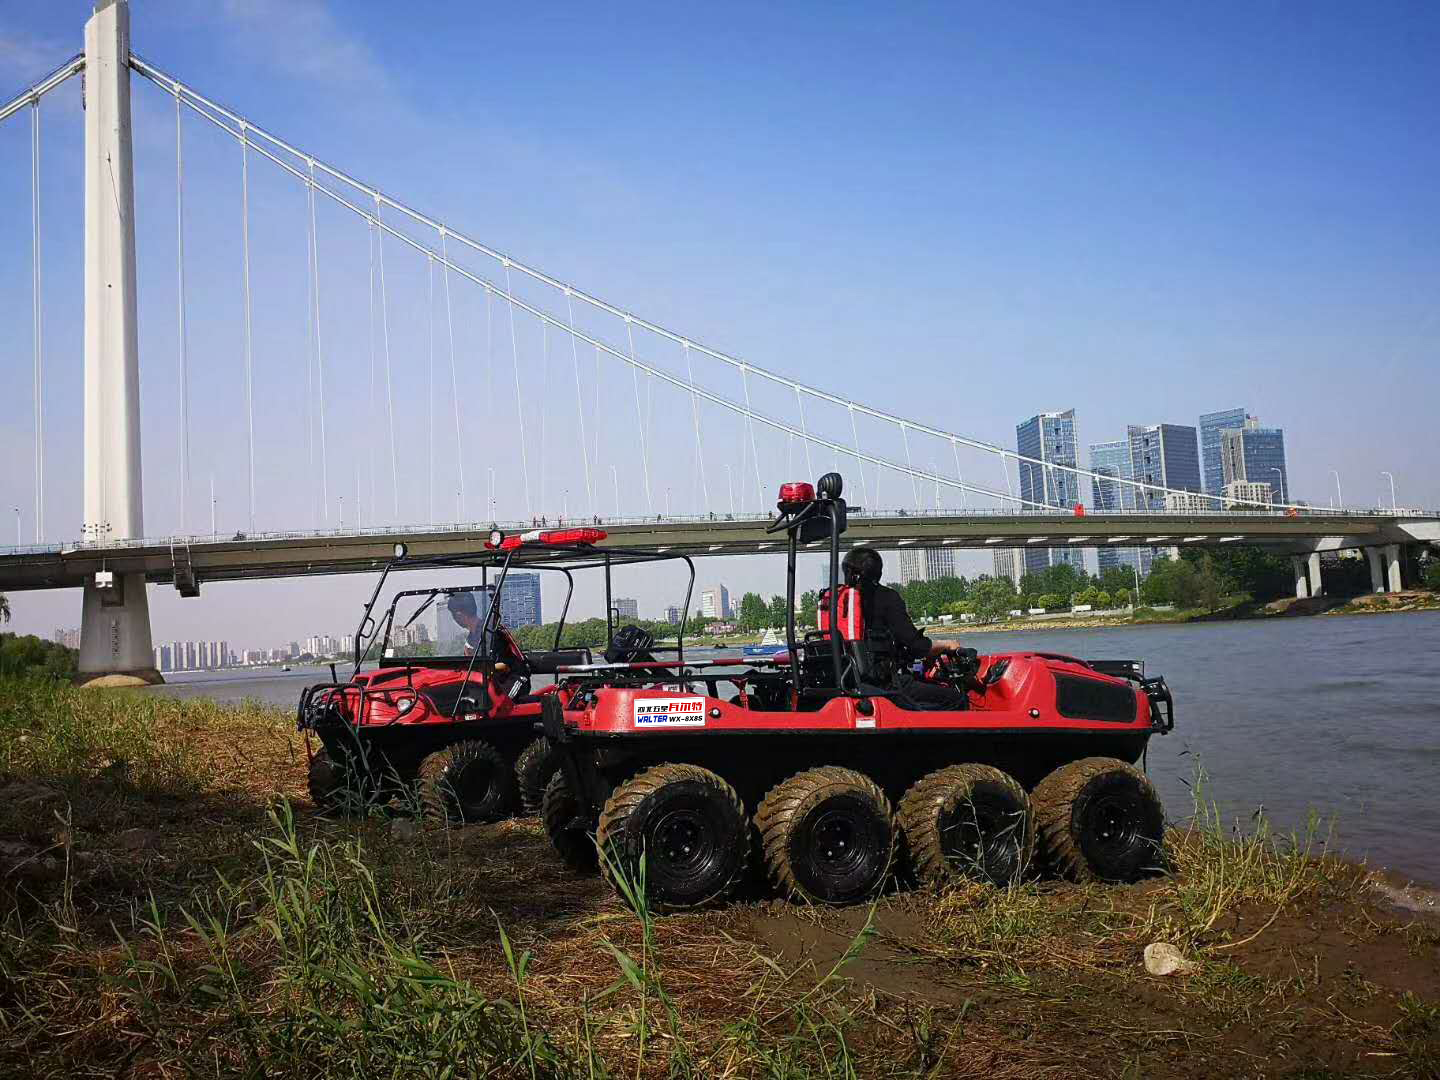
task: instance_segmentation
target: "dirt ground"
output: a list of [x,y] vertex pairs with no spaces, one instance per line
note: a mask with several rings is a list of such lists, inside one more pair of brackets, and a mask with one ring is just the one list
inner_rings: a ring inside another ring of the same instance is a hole
[[[315,815],[304,794],[304,750],[286,718],[263,712],[217,715],[176,708],[153,721],[154,760],[81,753],[76,768],[47,769],[12,744],[0,780],[0,1076],[336,1075],[335,1063],[285,1058],[282,1036],[300,1022],[279,1000],[295,958],[257,930],[276,914],[246,883],[279,873],[264,855],[277,798],[292,800],[297,847],[360,853],[388,934],[410,941],[460,985],[498,1001],[515,999],[517,980],[504,950],[529,951],[524,1018],[570,1055],[583,1043],[591,1073],[708,1076],[1211,1077],[1440,1077],[1440,925],[1434,892],[1333,860],[1238,846],[1176,833],[1176,874],[1125,888],[1030,882],[1005,890],[969,885],[939,895],[895,890],[870,907],[818,910],[757,897],[721,910],[638,921],[598,878],[564,871],[533,820],[457,829],[420,828],[404,817],[334,822]],[[214,927],[190,913],[224,911],[225,931],[240,940],[233,977],[244,1007],[195,1000],[187,985],[215,981]],[[668,1028],[637,1040],[637,1005],[616,952],[638,958],[647,980],[638,1008],[665,1008]],[[1177,944],[1187,969],[1165,977],[1148,974],[1141,953],[1157,940]],[[442,1075],[436,1071],[351,1066],[347,1075]],[[317,883],[311,899],[322,905],[340,885]],[[501,1068],[459,1075],[518,1075]]]

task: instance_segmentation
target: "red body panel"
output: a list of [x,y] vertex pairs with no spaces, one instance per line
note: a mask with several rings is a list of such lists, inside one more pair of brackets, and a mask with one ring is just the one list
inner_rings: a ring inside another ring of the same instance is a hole
[[[338,705],[342,716],[349,722],[363,728],[375,726],[392,727],[448,724],[460,720],[479,719],[474,711],[452,716],[449,709],[437,705],[435,698],[447,690],[453,693],[466,683],[466,671],[448,668],[399,668],[379,669],[357,675],[348,686],[327,691],[327,700]],[[519,703],[506,695],[507,687],[501,682],[489,719],[497,721],[530,719],[538,720],[545,696],[563,691],[560,684],[543,687]],[[478,688],[486,684],[480,673],[471,672],[467,685]],[[402,712],[403,703],[412,700],[414,704]]]
[[[1147,694],[1123,680],[1099,673],[1081,664],[1023,652],[987,657],[981,675],[1001,660],[1010,661],[1002,676],[982,692],[969,691],[970,709],[954,711],[919,711],[902,708],[886,698],[868,698],[869,716],[856,698],[838,697],[814,711],[759,711],[713,697],[648,688],[613,688],[598,690],[591,708],[567,711],[564,720],[578,732],[599,735],[663,734],[673,737],[706,732],[792,731],[797,732],[892,731],[1100,731],[1119,734],[1150,731],[1152,722]],[[1131,721],[1100,720],[1062,716],[1057,709],[1057,673],[1125,687],[1134,695],[1135,709]],[[672,713],[661,708],[669,703]]]

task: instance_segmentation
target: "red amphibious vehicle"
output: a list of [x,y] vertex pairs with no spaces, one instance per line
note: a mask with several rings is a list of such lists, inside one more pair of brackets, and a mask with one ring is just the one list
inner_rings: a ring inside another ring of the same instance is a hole
[[[672,910],[713,903],[734,895],[757,869],[779,893],[814,902],[849,903],[871,896],[892,876],[935,885],[961,876],[1003,883],[1039,869],[1077,880],[1132,881],[1163,866],[1164,810],[1139,764],[1151,736],[1173,728],[1173,700],[1162,678],[1147,678],[1139,661],[1090,661],[1034,651],[980,657],[971,649],[943,655],[917,675],[952,688],[955,707],[922,711],[894,688],[899,663],[894,641],[865,627],[859,593],[839,582],[840,540],[848,522],[840,475],[831,472],[817,484],[785,485],[772,529],[788,534],[788,652],[760,662],[741,657],[659,664],[557,666],[572,691],[542,700],[543,727],[561,762],[544,793],[544,823],[561,857],[578,869],[599,860],[607,877],[643,874],[650,902]],[[798,638],[793,616],[797,549],[821,540],[829,543],[830,575],[816,629]]]

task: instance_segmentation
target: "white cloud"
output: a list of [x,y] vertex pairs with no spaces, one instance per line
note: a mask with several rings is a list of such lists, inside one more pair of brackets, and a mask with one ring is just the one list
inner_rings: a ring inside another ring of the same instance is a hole
[[222,11],[236,33],[236,43],[248,53],[293,76],[334,84],[383,84],[386,80],[383,66],[367,42],[344,26],[325,0],[223,0]]

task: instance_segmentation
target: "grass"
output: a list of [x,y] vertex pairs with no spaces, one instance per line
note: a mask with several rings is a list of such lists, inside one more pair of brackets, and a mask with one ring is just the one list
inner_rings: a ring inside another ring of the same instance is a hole
[[[1275,1075],[1438,1075],[1440,1017],[1431,984],[1401,985],[1395,973],[1433,971],[1440,939],[1433,926],[1388,919],[1363,904],[1363,871],[1326,855],[1318,828],[1296,838],[1223,825],[1198,797],[1193,822],[1172,836],[1173,874],[1135,887],[1074,886],[1045,881],[888,895],[869,908],[833,910],[764,903],[658,918],[644,904],[643,865],[616,897],[596,879],[566,874],[531,821],[397,835],[385,816],[333,821],[314,815],[303,795],[305,751],[285,710],[0,682],[0,1076],[755,1077]],[[1175,942],[1196,965],[1192,974],[1159,981],[1143,974],[1138,953],[1152,940]]]

